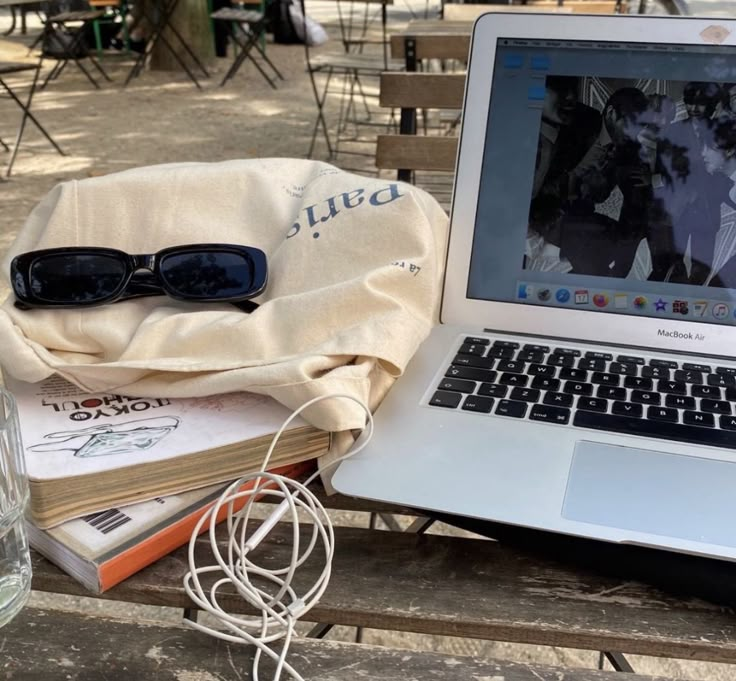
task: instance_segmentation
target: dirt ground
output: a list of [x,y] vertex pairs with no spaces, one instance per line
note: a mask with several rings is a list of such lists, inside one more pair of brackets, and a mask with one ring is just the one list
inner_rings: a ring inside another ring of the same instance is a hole
[[[114,80],[96,91],[76,68],[69,65],[60,77],[34,96],[33,111],[67,155],[61,157],[32,124],[28,126],[9,182],[1,185],[0,248],[4,248],[35,203],[59,181],[114,172],[141,165],[185,161],[217,161],[240,158],[287,156],[303,157],[307,154],[316,108],[304,66],[304,50],[300,45],[268,45],[266,52],[286,78],[273,90],[248,62],[226,86],[218,86],[231,59],[218,59],[210,65],[211,78],[203,79],[200,91],[182,73],[146,72],[124,88],[122,84],[133,61],[114,53],[101,61]],[[35,31],[24,37],[14,34],[0,41],[0,61],[36,61],[35,56],[27,56],[27,46]],[[12,144],[21,112],[10,100],[0,98],[0,137]],[[8,77],[8,82],[22,94],[26,93],[29,76]],[[0,152],[3,171],[9,154]],[[326,158],[323,144],[315,156]],[[0,31],[8,18],[0,14]]]
[[[228,85],[218,85],[231,59],[218,59],[210,65],[211,78],[203,79],[200,91],[181,73],[145,72],[124,89],[122,85],[132,61],[118,53],[106,55],[102,62],[114,80],[96,91],[72,65],[35,98],[32,110],[68,155],[60,156],[32,125],[27,130],[10,180],[0,184],[0,254],[6,250],[32,207],[58,182],[109,173],[143,165],[183,161],[213,161],[260,157],[305,157],[317,110],[305,70],[303,46],[268,44],[267,53],[286,78],[273,90],[248,62]],[[531,646],[499,644],[369,630],[365,635],[365,642],[475,654],[580,667],[595,668],[598,653]],[[632,657],[634,668],[639,672],[691,679],[725,680],[736,678],[736,666],[695,663]],[[0,37],[0,61],[35,61],[37,57],[28,54],[28,46],[39,30],[38,20],[31,19],[29,34]],[[32,602],[72,609],[111,609],[120,616],[120,606],[103,601],[34,594]],[[13,103],[0,98],[0,137],[11,144],[21,115]],[[127,615],[179,621],[181,612],[125,605]],[[338,157],[336,164],[373,173],[371,159],[352,156]],[[408,6],[397,4],[393,11],[394,29],[410,18]],[[30,79],[24,73],[7,81],[21,93],[25,93]],[[0,12],[0,33],[10,25],[7,11]],[[338,628],[333,637],[351,638],[355,632]],[[326,160],[325,146],[320,144],[316,157]],[[0,152],[3,175],[9,154]],[[0,300],[7,294],[7,287],[0,283]],[[423,0],[414,10],[424,11]]]

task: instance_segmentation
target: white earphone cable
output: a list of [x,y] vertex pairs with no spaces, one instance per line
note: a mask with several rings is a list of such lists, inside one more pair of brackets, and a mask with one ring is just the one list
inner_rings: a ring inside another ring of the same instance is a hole
[[[253,680],[257,681],[261,655],[265,654],[277,663],[273,681],[278,681],[285,670],[295,681],[304,681],[298,672],[285,661],[297,620],[306,613],[319,601],[329,582],[334,546],[334,531],[327,511],[307,486],[323,471],[318,470],[302,483],[267,471],[272,454],[283,432],[296,417],[309,406],[327,399],[348,399],[358,404],[365,411],[366,419],[362,441],[344,455],[326,464],[332,466],[356,454],[367,445],[373,434],[373,419],[369,408],[356,397],[341,392],[312,398],[292,412],[274,436],[262,464],[262,470],[242,477],[231,484],[198,522],[191,535],[188,553],[189,570],[184,577],[184,589],[199,609],[212,615],[225,630],[218,629],[187,619],[183,621],[189,626],[226,641],[253,644],[256,648],[253,664]],[[286,567],[274,569],[259,566],[249,557],[252,552],[285,515],[291,523],[292,531],[291,559]],[[308,560],[320,540],[324,557],[324,568],[313,585],[301,595],[291,586],[296,570]],[[218,589],[231,583],[240,596],[260,614],[254,616],[234,615],[227,612],[218,601]],[[249,527],[254,503],[267,497],[281,500],[273,512],[250,534]],[[207,522],[210,547],[216,564],[198,567],[195,557],[195,541]],[[223,556],[216,540],[217,516],[226,507],[227,555]],[[299,510],[312,521],[311,537],[302,551],[304,541],[299,523]],[[221,573],[221,577],[212,584],[207,594],[199,577],[209,573]],[[270,645],[283,639],[282,649],[277,653]],[[235,504],[245,499],[243,507],[235,512]],[[248,483],[253,483],[246,489],[240,489]]]

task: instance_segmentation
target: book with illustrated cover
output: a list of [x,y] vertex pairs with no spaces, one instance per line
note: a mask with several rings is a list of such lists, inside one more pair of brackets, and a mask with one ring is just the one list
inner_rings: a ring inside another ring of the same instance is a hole
[[[179,493],[235,479],[247,473],[260,470],[266,452],[275,433],[292,412],[270,397],[242,392],[207,397],[179,399],[141,398],[84,393],[58,375],[31,385],[6,378],[5,385],[16,399],[30,489],[30,516],[34,524],[45,529],[70,519],[120,506]],[[298,417],[292,421],[279,440],[269,464],[273,467],[309,460],[324,454],[329,447],[330,433],[317,429]]]
[[[175,495],[160,497],[128,506],[101,511],[68,521],[44,531],[27,521],[29,540],[33,548],[73,577],[92,592],[101,593],[177,548],[187,543],[196,524],[227,487],[229,483],[209,486]],[[314,461],[308,461],[271,469],[271,472],[294,478],[301,477],[314,470]],[[235,510],[239,510],[248,500],[244,497],[233,504]],[[225,505],[218,515],[218,521],[223,520],[227,512]],[[244,490],[252,486],[252,481],[240,488]],[[206,531],[209,526],[206,522],[201,531]]]

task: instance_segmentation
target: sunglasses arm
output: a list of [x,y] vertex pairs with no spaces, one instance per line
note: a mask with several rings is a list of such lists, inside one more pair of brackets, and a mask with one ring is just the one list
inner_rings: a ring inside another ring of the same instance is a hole
[[250,300],[243,300],[245,301],[233,302],[230,303],[245,313],[249,314],[255,311],[260,305]]

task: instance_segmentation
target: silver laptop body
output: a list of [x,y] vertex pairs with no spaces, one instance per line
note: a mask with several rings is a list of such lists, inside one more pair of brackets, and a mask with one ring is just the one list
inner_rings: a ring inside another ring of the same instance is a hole
[[377,410],[375,435],[365,450],[342,463],[332,479],[337,490],[346,494],[551,531],[735,560],[736,552],[736,178],[736,21],[661,17],[503,14],[482,15],[473,29],[440,321]]

